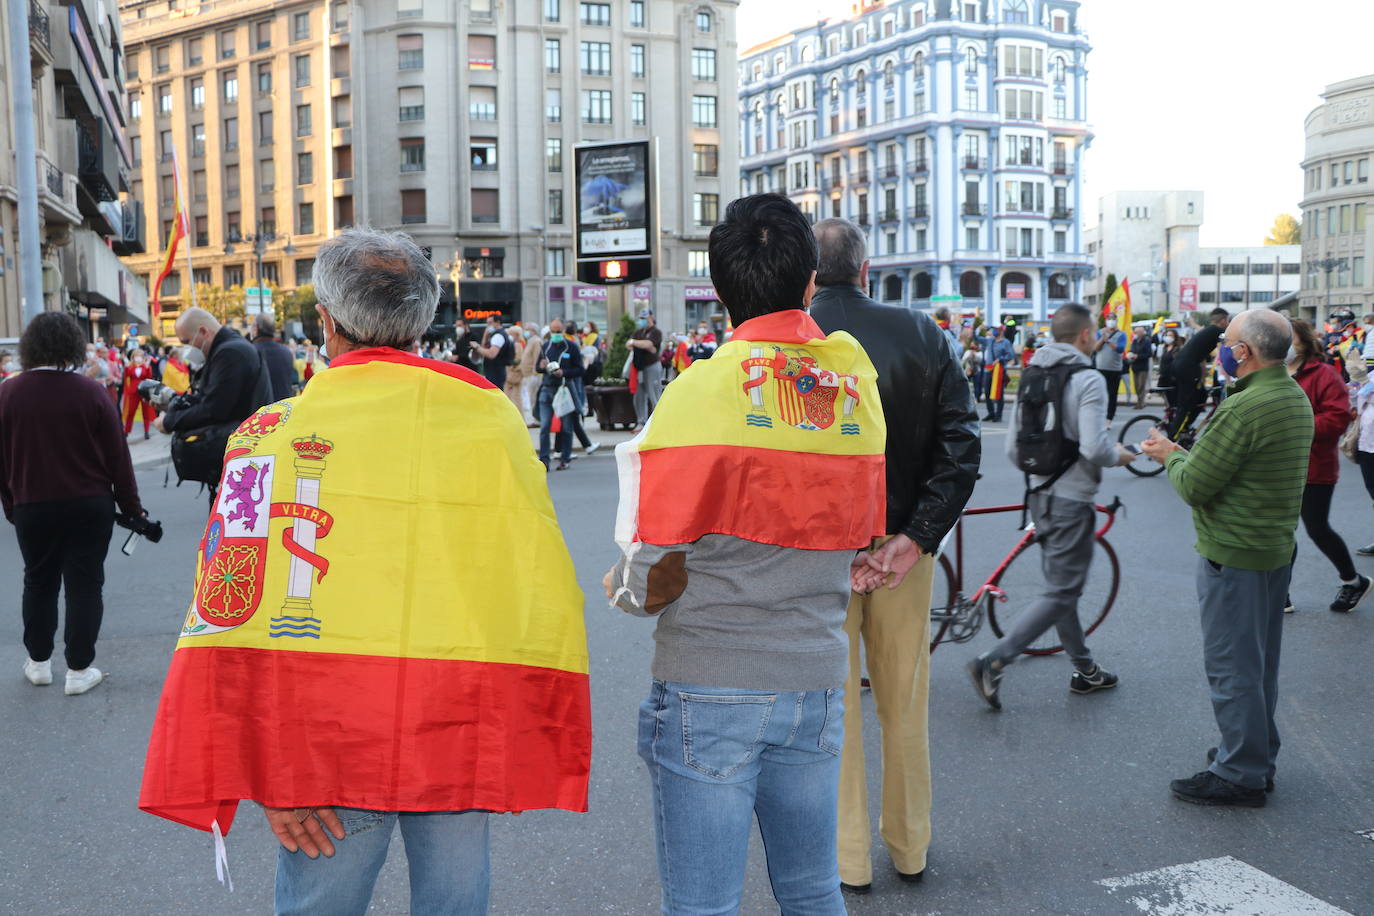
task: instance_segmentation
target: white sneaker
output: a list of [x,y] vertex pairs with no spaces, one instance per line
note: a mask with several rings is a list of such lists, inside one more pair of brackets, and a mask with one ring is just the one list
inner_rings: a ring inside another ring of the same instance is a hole
[[67,696],[71,696],[83,694],[98,685],[103,679],[103,675],[100,670],[92,666],[78,671],[67,671],[64,691]]
[[595,454],[601,447],[601,442],[593,441],[584,450],[585,454],[589,456]]
[[33,686],[43,686],[52,684],[51,660],[38,662],[31,659],[27,659],[22,669],[26,678]]

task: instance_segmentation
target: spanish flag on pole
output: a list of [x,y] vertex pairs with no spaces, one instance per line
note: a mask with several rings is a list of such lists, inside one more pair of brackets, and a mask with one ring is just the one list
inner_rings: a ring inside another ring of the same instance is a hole
[[1132,322],[1131,299],[1128,279],[1124,278],[1108,300],[1104,307],[1103,314],[1104,319],[1114,317],[1118,320],[1118,328],[1129,330]]
[[187,235],[187,219],[182,195],[179,163],[174,145],[171,152],[173,168],[172,172],[174,193],[173,209],[174,215],[163,263],[155,280],[151,295],[151,311],[155,323],[161,314],[160,294],[163,283],[174,269],[178,243]]
[[[860,549],[885,532],[885,424],[876,384],[876,371],[856,339],[842,331],[827,336],[802,310],[786,310],[745,321],[711,359],[696,361],[665,390],[649,423],[635,439],[616,447],[621,493],[616,540],[627,553],[638,542],[666,545],[692,542],[713,532],[778,546],[818,550]],[[683,493],[704,493],[705,498],[682,499]]]
[[[197,553],[198,573],[151,734],[139,804],[145,811],[200,829],[227,833],[241,798],[283,807],[326,805],[419,812],[476,809],[503,812],[548,808],[586,811],[591,731],[583,602],[539,463],[518,412],[500,390],[467,369],[376,347],[341,355],[297,397],[261,408],[230,437],[219,491]],[[501,574],[515,557],[526,572],[517,578]]]

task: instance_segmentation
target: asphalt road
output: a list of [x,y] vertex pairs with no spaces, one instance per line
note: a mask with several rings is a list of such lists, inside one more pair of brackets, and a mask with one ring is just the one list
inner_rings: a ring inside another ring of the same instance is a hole
[[[1111,535],[1123,563],[1123,586],[1114,611],[1090,642],[1100,661],[1123,677],[1119,690],[1086,698],[1068,694],[1069,665],[1062,658],[1032,659],[1011,669],[1003,686],[1004,712],[991,713],[973,693],[961,665],[993,640],[987,629],[966,645],[941,646],[932,660],[931,727],[935,792],[935,837],[925,883],[899,885],[879,846],[873,895],[850,902],[855,914],[1374,913],[1374,832],[1374,748],[1374,714],[1367,666],[1374,639],[1374,598],[1351,616],[1326,611],[1337,581],[1328,562],[1303,538],[1293,592],[1300,611],[1286,621],[1278,789],[1263,810],[1212,810],[1172,801],[1166,782],[1201,769],[1215,733],[1202,671],[1190,519],[1163,478],[1143,480],[1109,471],[1102,495],[1120,495],[1128,508]],[[0,812],[0,911],[54,914],[262,913],[271,911],[274,843],[258,813],[245,805],[228,841],[235,892],[216,884],[209,837],[139,813],[135,806],[144,749],[162,680],[187,601],[205,500],[188,487],[164,489],[160,469],[138,474],[146,505],[168,528],[163,544],[142,544],[131,559],[113,550],[107,566],[106,618],[97,661],[111,679],[85,697],[65,698],[58,686],[37,690],[22,680],[19,599],[22,569],[12,534],[0,532],[0,645],[7,646],[0,675]],[[599,579],[613,558],[614,463],[597,455],[550,480],[587,601],[596,741],[589,814],[543,813],[493,819],[493,913],[504,914],[653,914],[658,894],[647,776],[635,752],[634,715],[647,686],[652,624],[605,609]],[[1353,547],[1374,539],[1374,516],[1354,466],[1343,461],[1334,520]],[[986,431],[984,472],[973,505],[1017,502],[1022,484],[1001,455],[1006,433],[996,424]],[[1017,538],[1014,515],[970,522],[970,575],[984,575]],[[374,913],[406,913],[408,886],[398,837],[374,897]],[[759,843],[752,850],[744,913],[774,913]],[[871,698],[864,696],[871,761],[878,759]],[[513,545],[509,567],[487,575],[520,575],[519,545]],[[1361,570],[1374,575],[1374,560],[1359,559]]]

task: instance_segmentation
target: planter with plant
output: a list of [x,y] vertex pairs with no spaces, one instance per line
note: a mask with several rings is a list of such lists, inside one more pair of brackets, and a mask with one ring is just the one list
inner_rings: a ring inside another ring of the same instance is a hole
[[624,376],[624,367],[629,356],[628,342],[636,327],[635,320],[625,313],[621,318],[606,356],[602,377],[594,384],[587,387],[588,402],[595,412],[601,430],[615,429],[620,426],[631,427],[637,422],[633,401],[627,380]]

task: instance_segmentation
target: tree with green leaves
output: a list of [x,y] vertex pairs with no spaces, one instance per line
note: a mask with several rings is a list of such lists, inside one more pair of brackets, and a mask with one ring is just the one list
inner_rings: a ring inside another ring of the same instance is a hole
[[1275,219],[1268,234],[1264,240],[1264,245],[1284,245],[1301,244],[1301,222],[1291,214],[1281,213]]
[[628,341],[636,329],[636,320],[627,312],[621,316],[619,326],[615,333],[606,358],[603,379],[609,381],[623,376],[623,367],[629,355]]

